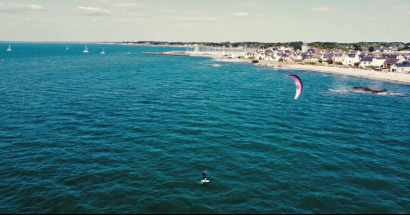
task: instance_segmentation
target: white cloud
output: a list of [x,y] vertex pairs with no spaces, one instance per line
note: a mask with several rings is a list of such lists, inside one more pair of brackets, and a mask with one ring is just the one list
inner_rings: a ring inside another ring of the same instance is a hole
[[16,4],[13,3],[0,3],[0,13],[18,13],[29,12],[40,11],[44,11],[45,9],[44,7],[37,5]]
[[159,11],[162,13],[175,13],[178,11],[174,10],[168,9],[164,9]]
[[94,16],[98,16],[111,15],[112,14],[111,11],[103,9],[90,7],[78,7],[78,9],[84,13],[84,15]]
[[244,12],[237,12],[239,13],[235,13],[232,15],[239,16],[248,16],[251,14]]
[[331,11],[338,10],[338,8],[332,8],[324,6],[325,7],[322,7],[312,8],[312,10],[320,12],[327,12]]

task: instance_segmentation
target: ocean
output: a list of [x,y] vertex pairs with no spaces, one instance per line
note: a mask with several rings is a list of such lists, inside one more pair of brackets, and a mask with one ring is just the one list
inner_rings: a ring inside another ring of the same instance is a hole
[[[117,46],[89,44],[90,54],[82,53],[85,44],[71,44],[67,52],[65,44],[12,44],[12,52],[5,52],[9,44],[0,44],[0,110],[0,213],[173,213],[286,213],[410,213],[410,85],[305,71],[291,71],[254,66],[248,64],[215,62],[208,58],[197,58],[141,55],[140,52],[158,52],[184,50],[173,48]],[[295,84],[286,74],[297,74],[304,83],[304,92],[299,100],[294,100]],[[349,89],[357,86],[388,89],[390,93],[382,95],[354,92]],[[203,170],[208,170],[209,183],[203,186],[200,182]],[[105,48],[106,55],[98,54]]]

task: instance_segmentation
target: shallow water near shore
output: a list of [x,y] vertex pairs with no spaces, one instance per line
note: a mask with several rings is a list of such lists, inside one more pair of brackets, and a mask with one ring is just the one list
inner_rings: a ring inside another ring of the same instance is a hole
[[[0,75],[0,213],[410,213],[410,113],[410,85],[304,71],[292,71],[254,66],[250,64],[215,62],[207,58],[196,58],[140,55],[141,52],[161,52],[180,50],[171,48],[89,45],[90,54],[83,54],[84,45],[71,45],[68,52],[65,44],[12,44],[12,53],[5,52],[9,44],[0,44]],[[350,88],[358,86],[387,89],[396,95],[378,95],[351,92]],[[299,101],[294,101],[295,87],[293,81],[285,76],[290,73],[298,75],[304,82],[305,91]],[[200,184],[202,170],[208,170],[211,183],[204,185]],[[107,54],[99,55],[103,47]]]

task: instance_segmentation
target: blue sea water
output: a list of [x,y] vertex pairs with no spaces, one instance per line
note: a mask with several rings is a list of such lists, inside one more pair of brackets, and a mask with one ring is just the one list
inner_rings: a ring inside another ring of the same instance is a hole
[[[195,58],[140,55],[141,52],[161,52],[181,49],[99,45],[89,45],[90,54],[83,54],[84,44],[71,45],[68,52],[65,44],[12,44],[13,52],[6,52],[8,44],[0,45],[0,90],[0,213],[327,213],[410,213],[410,85],[304,71],[288,71],[243,64],[213,62],[206,58]],[[295,87],[288,73],[298,74],[304,82],[305,90],[300,100],[294,101]],[[394,94],[376,95],[349,91],[356,86],[385,88]],[[202,170],[208,170],[211,183],[206,185],[200,184]],[[104,47],[107,55],[98,54]]]

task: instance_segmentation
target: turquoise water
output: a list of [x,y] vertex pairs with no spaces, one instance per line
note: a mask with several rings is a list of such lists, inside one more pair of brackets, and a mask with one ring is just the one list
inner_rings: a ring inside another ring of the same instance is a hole
[[[13,52],[6,53],[8,44],[0,44],[0,75],[0,213],[410,213],[410,97],[410,86],[378,81],[303,71],[278,70],[244,64],[217,63],[205,58],[166,57],[140,55],[142,51],[153,52],[179,50],[167,48],[89,45],[90,54],[83,54],[84,45],[71,45],[68,52],[65,44],[12,44]],[[352,92],[348,89],[357,86],[385,88],[394,93],[389,95],[376,95]],[[295,87],[288,73],[298,74],[304,82],[305,90],[300,100],[294,101]],[[208,170],[211,183],[207,185],[200,184],[202,170]],[[104,46],[107,55],[98,54]]]

